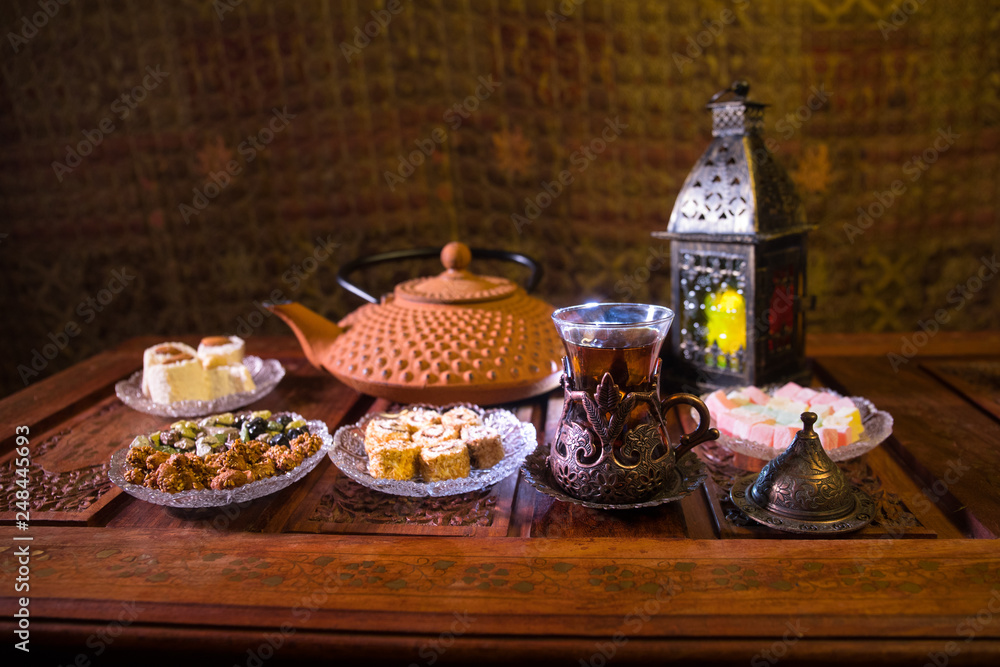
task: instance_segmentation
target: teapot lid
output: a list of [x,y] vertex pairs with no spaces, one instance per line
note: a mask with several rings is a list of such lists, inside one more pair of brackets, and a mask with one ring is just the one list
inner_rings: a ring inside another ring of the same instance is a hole
[[440,255],[441,261],[446,270],[435,276],[418,278],[401,283],[395,289],[395,296],[402,300],[421,303],[454,304],[478,303],[498,300],[512,296],[520,289],[516,284],[506,278],[490,276],[481,276],[465,270],[472,258],[471,251],[465,244],[458,242],[451,242],[443,248]]

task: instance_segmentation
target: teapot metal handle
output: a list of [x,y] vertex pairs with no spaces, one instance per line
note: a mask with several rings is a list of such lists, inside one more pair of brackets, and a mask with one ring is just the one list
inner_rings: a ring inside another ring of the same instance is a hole
[[[378,299],[348,280],[347,276],[362,268],[378,264],[411,259],[435,257],[440,256],[442,248],[424,247],[412,249],[383,252],[358,258],[344,264],[339,269],[336,277],[338,284],[350,292],[371,303],[380,303]],[[535,289],[541,279],[543,272],[541,265],[534,259],[519,253],[494,249],[470,248],[472,257],[482,259],[497,259],[517,263],[529,268],[531,272],[525,284],[525,290],[529,293]]]
[[694,408],[699,416],[699,422],[694,432],[682,434],[679,445],[674,449],[676,458],[678,459],[697,445],[701,443],[718,439],[720,434],[716,428],[711,428],[711,419],[709,410],[704,402],[698,397],[692,394],[680,393],[671,396],[661,402],[661,414],[664,420],[669,410],[677,405],[688,405]]

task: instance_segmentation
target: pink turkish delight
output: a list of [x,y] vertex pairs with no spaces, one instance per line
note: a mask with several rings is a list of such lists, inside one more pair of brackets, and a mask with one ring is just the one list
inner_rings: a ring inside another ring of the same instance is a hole
[[767,446],[772,446],[775,432],[776,425],[772,422],[762,422],[752,425],[750,430],[748,439],[754,442]]
[[773,440],[772,446],[776,449],[784,450],[793,442],[800,428],[795,426],[776,425],[774,429]]
[[742,390],[742,394],[753,403],[759,405],[766,405],[771,399],[771,397],[763,391],[755,386],[750,386]]
[[801,386],[793,382],[789,382],[777,390],[774,394],[775,397],[781,398],[794,399],[796,395],[802,388]]
[[832,404],[841,398],[828,392],[820,392],[809,401],[809,406],[826,405]]

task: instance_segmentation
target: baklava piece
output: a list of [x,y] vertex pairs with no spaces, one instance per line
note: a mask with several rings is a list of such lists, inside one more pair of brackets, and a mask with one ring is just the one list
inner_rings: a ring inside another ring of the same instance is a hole
[[425,482],[431,482],[468,477],[470,473],[470,458],[468,448],[461,440],[453,439],[425,446],[421,449],[419,457],[421,474]]
[[441,423],[460,431],[464,426],[481,424],[481,419],[478,414],[469,408],[461,407],[456,407],[444,413],[441,417]]
[[493,427],[482,425],[473,425],[462,428],[462,439],[468,447],[473,467],[481,469],[490,468],[500,462],[504,456],[504,450],[499,432]]
[[367,454],[371,457],[374,450],[390,443],[405,443],[410,441],[410,429],[406,424],[397,419],[384,417],[380,417],[372,420],[366,427],[364,441],[364,446]]
[[413,441],[424,446],[434,445],[443,442],[456,439],[460,437],[460,429],[450,425],[447,425],[443,424],[433,424],[426,426],[414,433],[412,437]]
[[415,432],[427,426],[441,423],[441,416],[437,411],[425,408],[413,408],[404,411],[399,414],[399,420],[409,428],[411,432]]
[[418,460],[422,447],[419,443],[408,441],[391,441],[369,450],[369,459],[368,470],[373,477],[381,479],[408,480],[413,478],[417,470]]

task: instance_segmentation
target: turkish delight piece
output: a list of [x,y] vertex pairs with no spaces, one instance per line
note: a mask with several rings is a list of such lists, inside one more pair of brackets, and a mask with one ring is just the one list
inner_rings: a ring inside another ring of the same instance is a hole
[[832,404],[841,398],[829,392],[819,392],[809,400],[809,405],[812,406]]
[[801,389],[795,394],[793,398],[804,403],[808,404],[811,399],[816,396],[819,392],[810,388],[806,387]]
[[769,447],[773,445],[775,429],[775,425],[773,421],[766,421],[753,424],[749,432],[748,439],[756,443],[764,445]]
[[801,427],[790,426],[786,425],[775,425],[774,430],[774,435],[772,447],[776,449],[784,450],[792,443]]
[[706,398],[705,402],[711,414],[722,412],[736,408],[737,404],[732,401],[728,398],[723,390],[718,390],[713,392]]
[[772,420],[765,416],[760,414],[750,413],[745,413],[737,415],[735,410],[733,413],[735,420],[733,423],[733,436],[744,439],[750,439],[750,431],[754,424],[772,422]]
[[737,406],[747,405],[750,402],[748,398],[743,395],[742,391],[735,390],[727,393],[727,398]]
[[774,396],[778,398],[793,398],[802,388],[801,386],[793,382],[789,382],[774,392]]
[[812,412],[816,414],[820,421],[825,417],[833,414],[833,409],[831,405],[827,404],[811,404],[808,409]]
[[856,407],[854,403],[851,399],[847,397],[839,398],[839,399],[831,404],[834,410],[845,408],[854,408]]
[[751,386],[744,388],[742,393],[752,403],[758,405],[766,405],[771,400],[770,396],[756,386]]

